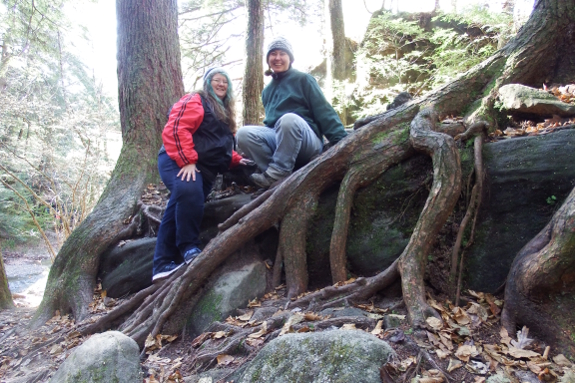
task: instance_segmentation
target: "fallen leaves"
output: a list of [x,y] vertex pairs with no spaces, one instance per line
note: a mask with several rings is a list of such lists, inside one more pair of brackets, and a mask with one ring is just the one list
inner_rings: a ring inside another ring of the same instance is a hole
[[150,352],[162,348],[162,341],[166,341],[170,343],[177,339],[177,336],[173,335],[163,335],[159,334],[154,337],[153,338],[151,334],[149,334],[145,341],[145,346],[146,352]]

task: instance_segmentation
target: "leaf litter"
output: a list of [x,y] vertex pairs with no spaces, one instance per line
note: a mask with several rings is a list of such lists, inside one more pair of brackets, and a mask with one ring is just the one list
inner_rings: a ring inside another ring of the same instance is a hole
[[[372,303],[354,306],[363,310],[372,325],[367,327],[351,318],[345,323],[336,322],[336,328],[367,332],[388,342],[396,351],[398,357],[383,366],[381,372],[382,382],[406,381],[417,383],[464,381],[469,382],[485,382],[488,377],[496,374],[513,377],[517,373],[529,374],[539,381],[564,383],[575,382],[575,366],[564,355],[553,353],[548,347],[543,351],[541,346],[528,336],[529,330],[525,327],[512,337],[499,324],[499,315],[503,302],[492,295],[469,290],[465,307],[456,307],[448,300],[440,302],[428,295],[428,304],[438,312],[441,318],[427,318],[428,329],[417,337],[406,320],[404,311],[389,313],[389,309]],[[226,326],[216,331],[207,331],[194,338],[162,334],[146,339],[146,359],[141,365],[146,374],[145,383],[176,383],[184,381],[184,376],[198,372],[189,361],[207,345],[221,345],[237,337],[255,354],[274,337],[293,332],[321,331],[323,324],[337,319],[311,311],[301,310],[285,311],[283,307],[286,301],[285,286],[257,300],[253,300],[248,308],[222,322]],[[26,333],[11,330],[25,324],[33,312],[29,311],[19,320],[14,320],[11,314],[2,313],[1,328],[4,340],[0,347],[0,379],[23,375],[25,370],[45,371],[46,381],[73,350],[86,339],[79,330],[113,308],[103,303],[107,295],[97,288],[91,308],[91,317],[78,325],[66,315],[58,313],[39,330]],[[237,368],[251,357],[224,351],[210,355],[211,368]],[[255,320],[255,310],[275,307],[275,313],[267,318]],[[385,328],[385,316],[399,320],[398,328]],[[284,324],[274,329],[272,324],[274,320]],[[524,381],[515,377],[516,382]]]

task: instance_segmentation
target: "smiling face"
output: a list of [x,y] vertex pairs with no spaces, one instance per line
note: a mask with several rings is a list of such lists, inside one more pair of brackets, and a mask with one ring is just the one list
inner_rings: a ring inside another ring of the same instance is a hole
[[278,49],[271,51],[268,56],[268,64],[271,69],[276,73],[284,72],[289,69],[291,64],[289,55],[285,51]]
[[218,73],[213,76],[211,80],[211,84],[215,94],[221,99],[223,100],[225,97],[227,93],[228,87],[228,82],[226,76],[223,75],[219,73]]

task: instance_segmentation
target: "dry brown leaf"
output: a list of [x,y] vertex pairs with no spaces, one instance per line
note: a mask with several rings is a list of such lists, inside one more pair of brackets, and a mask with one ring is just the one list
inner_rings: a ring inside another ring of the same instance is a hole
[[456,369],[460,368],[464,365],[461,362],[461,361],[455,359],[451,359],[450,358],[449,363],[447,370],[449,373],[455,370]]
[[543,369],[536,364],[532,362],[528,361],[527,363],[527,367],[535,374],[538,375],[542,370]]
[[221,354],[217,356],[217,364],[223,366],[229,365],[231,363],[236,359],[232,356],[225,354]]
[[541,355],[533,351],[520,349],[510,345],[509,349],[508,354],[518,359],[523,358],[543,357]]
[[247,307],[250,308],[261,307],[261,304],[257,298],[255,298],[255,299],[249,302]]
[[213,334],[212,338],[217,340],[223,338],[227,337],[227,335],[228,335],[226,331],[220,331],[213,333]]
[[428,331],[426,331],[428,339],[430,342],[432,344],[437,347],[439,347],[441,344],[440,338],[436,335]]
[[398,367],[398,370],[404,372],[413,364],[416,363],[416,358],[413,356],[411,356],[401,361]]
[[469,345],[462,345],[458,347],[458,349],[455,354],[460,360],[467,362],[469,362],[470,357],[478,355],[478,352],[475,346]]
[[301,322],[304,320],[304,316],[300,313],[295,313],[288,319],[282,328],[279,335],[280,336],[292,331],[292,327],[293,325]]
[[452,311],[453,312],[453,316],[456,321],[459,325],[466,325],[471,323],[471,321],[468,315],[464,310],[459,307],[455,307]]
[[483,383],[487,380],[486,379],[485,377],[476,377],[478,376],[474,377],[474,383]]
[[157,338],[152,337],[151,332],[147,337],[145,341],[145,349],[148,351],[153,351],[153,350],[161,348],[161,336],[160,338],[156,337]]
[[427,301],[429,305],[441,313],[446,312],[446,309],[433,299],[428,299],[428,301]]
[[440,332],[439,335],[441,341],[444,346],[450,351],[454,349],[454,346],[452,340],[451,342],[451,337],[447,334],[443,332]]
[[252,318],[253,314],[253,311],[249,311],[242,315],[237,317],[238,320],[243,321],[248,321]]
[[267,334],[267,322],[263,321],[261,329],[257,332],[253,333],[249,335],[248,334],[248,338],[259,338]]
[[501,343],[508,345],[510,345],[511,340],[512,340],[508,334],[507,330],[503,327],[500,329]]
[[263,344],[264,343],[264,339],[260,338],[256,338],[258,339],[246,339],[246,344],[247,344],[253,347],[257,347]]
[[200,346],[208,339],[213,335],[213,332],[207,332],[201,334],[192,341],[191,345],[193,348],[197,348]]
[[342,324],[344,325],[340,328],[343,330],[358,330],[355,324],[353,323],[345,323],[347,324]]
[[321,320],[325,319],[321,316],[315,313],[307,313],[305,314],[304,315],[304,319],[307,321],[315,321]]
[[440,383],[444,382],[444,379],[441,377],[423,377],[416,380],[420,383]]
[[239,320],[236,318],[229,316],[230,317],[226,318],[225,322],[232,325],[240,327],[245,327],[247,324],[247,322],[243,322]]
[[494,316],[497,316],[501,311],[497,304],[498,302],[492,294],[485,294],[485,298],[489,305],[491,311]]
[[452,353],[448,352],[447,352],[440,349],[435,350],[435,351],[437,355],[440,359],[444,359]]
[[370,334],[377,335],[375,336],[380,335],[383,333],[383,328],[382,330],[383,324],[383,320],[379,320],[376,325],[374,329],[370,332],[372,333]]
[[574,365],[562,354],[558,354],[558,355],[552,358],[555,363],[560,366],[570,368]]
[[439,319],[435,317],[429,317],[426,319],[426,323],[433,329],[437,331],[441,330],[443,327],[443,322]]
[[155,379],[155,376],[153,375],[152,374],[149,378],[145,379],[144,378],[144,383],[159,383],[159,381]]

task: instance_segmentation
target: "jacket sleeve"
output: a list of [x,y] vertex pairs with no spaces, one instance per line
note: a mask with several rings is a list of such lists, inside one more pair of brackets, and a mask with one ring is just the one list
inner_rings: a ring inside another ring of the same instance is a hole
[[197,162],[198,158],[197,152],[194,149],[194,144],[192,134],[198,129],[204,118],[204,111],[199,94],[188,94],[181,98],[172,108],[169,115],[168,121],[163,130],[162,137],[165,149],[170,158],[174,160],[180,168],[188,164],[193,164]]
[[339,117],[333,108],[326,99],[317,82],[311,75],[306,75],[304,81],[305,91],[308,100],[310,111],[312,112],[314,121],[317,125],[322,135],[326,137],[331,144],[335,144],[345,137],[347,134]]
[[232,157],[230,165],[230,168],[233,168],[238,166],[240,162],[241,158],[242,160],[243,158],[240,154],[233,150],[232,151]]

